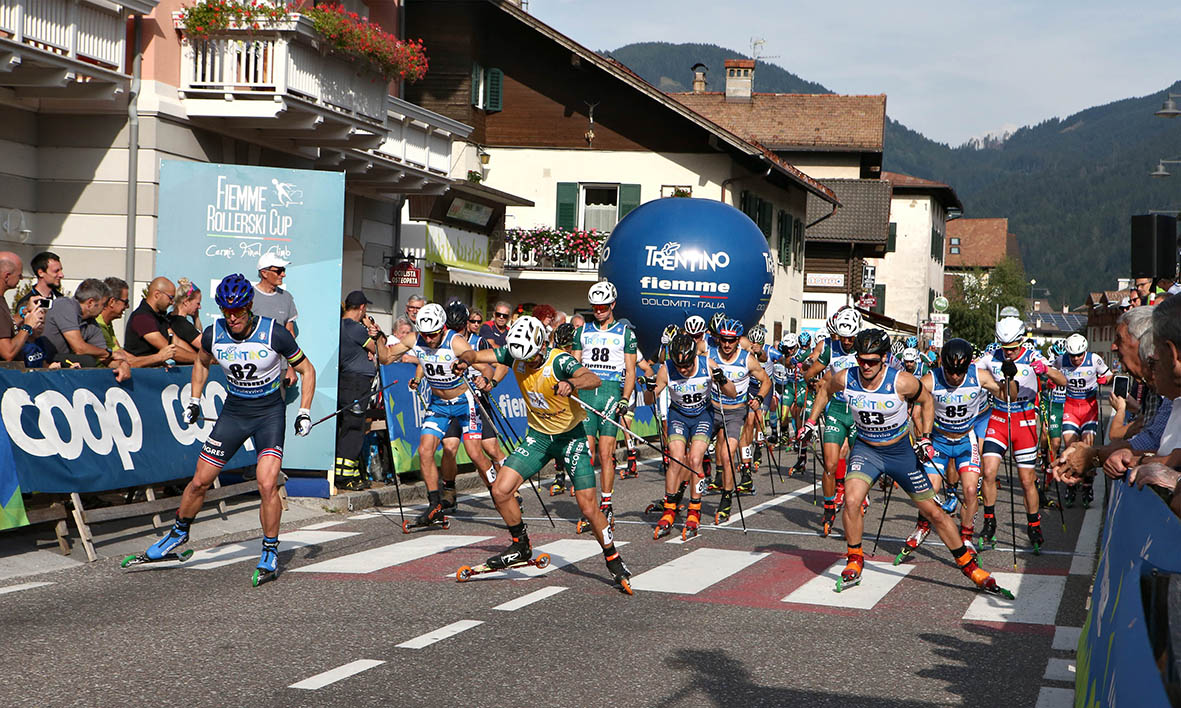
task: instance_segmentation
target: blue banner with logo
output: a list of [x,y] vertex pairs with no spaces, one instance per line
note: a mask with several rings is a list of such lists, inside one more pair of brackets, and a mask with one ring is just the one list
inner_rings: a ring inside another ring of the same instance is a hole
[[[317,371],[316,391],[311,414],[315,420],[336,409],[344,205],[344,174],[336,172],[200,163],[165,160],[161,162],[156,272],[173,280],[186,276],[203,291],[200,323],[206,327],[221,315],[212,297],[218,283],[226,274],[241,273],[255,283],[258,279],[258,261],[263,254],[273,254],[289,262],[283,288],[294,296],[298,312],[296,323],[297,341]],[[336,431],[330,424],[315,427],[308,437],[288,439],[283,462],[289,468],[325,470],[332,466]],[[293,421],[299,406],[299,386],[287,390],[288,418]]]
[[[384,402],[394,467],[398,473],[419,469],[418,445],[427,402],[425,388],[421,394],[409,389],[406,383],[413,379],[416,367],[412,364],[395,363],[381,367],[381,386],[391,386],[385,391]],[[522,438],[527,428],[526,405],[515,377],[510,374],[493,389],[490,397],[502,415],[497,417],[498,430],[506,421],[512,434]],[[650,406],[638,406],[635,411],[631,428],[635,433],[648,437],[660,434]],[[462,463],[471,462],[461,446],[458,459]],[[501,446],[506,452],[512,447],[511,442],[502,437]]]
[[1099,705],[1128,706],[1165,706],[1169,703],[1151,646],[1141,591],[1141,579],[1155,571],[1166,574],[1181,574],[1181,522],[1156,493],[1115,482],[1111,489],[1100,559],[1093,585],[1091,607],[1078,648],[1075,705],[1081,708]]
[[[31,371],[23,372],[0,369],[0,413],[21,491],[50,493],[95,492],[158,483],[192,476],[200,447],[215,426],[211,419],[190,427],[182,419],[190,394],[191,366],[166,369],[134,369],[130,381],[118,384],[110,370]],[[226,396],[224,375],[214,367],[206,385],[201,403],[205,418],[215,419]],[[249,441],[226,465],[227,469],[252,465],[256,457]],[[0,494],[4,488],[4,445],[0,442]]]

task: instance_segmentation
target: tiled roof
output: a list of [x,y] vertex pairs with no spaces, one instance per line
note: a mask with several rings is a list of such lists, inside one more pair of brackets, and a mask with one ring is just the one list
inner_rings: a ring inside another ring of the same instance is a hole
[[682,103],[738,135],[755,139],[773,150],[812,149],[860,150],[881,152],[883,147],[886,95],[793,94],[753,93],[749,101],[726,101],[723,92],[679,92],[670,94]]
[[900,173],[884,171],[881,176],[882,180],[887,180],[892,183],[895,193],[904,193],[908,192],[930,194],[939,197],[946,207],[956,208],[962,212],[963,206],[953,188],[946,184]]
[[[891,190],[889,182],[875,179],[825,179],[819,181],[835,193],[841,204],[833,216],[806,230],[805,238],[812,241],[871,243],[885,243],[888,237]],[[809,194],[807,205],[806,223],[811,223],[831,213],[832,206]]]
[[[947,252],[945,256],[945,268],[994,267],[1011,254],[1009,241],[1012,241],[1012,250],[1016,250],[1015,238],[1008,231],[1008,218],[959,218],[946,223],[946,236]],[[958,238],[960,252],[956,254],[951,252],[952,238]]]

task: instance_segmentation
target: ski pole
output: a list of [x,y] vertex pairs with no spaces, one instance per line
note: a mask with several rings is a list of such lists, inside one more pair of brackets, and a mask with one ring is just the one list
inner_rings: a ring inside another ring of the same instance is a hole
[[[1060,485],[1055,479],[1054,483],[1059,511],[1061,524],[1063,532],[1067,532],[1067,526],[1064,514]],[[1053,466],[1056,457],[1054,453],[1051,440],[1048,431],[1048,426],[1042,426],[1042,432],[1045,434],[1047,443],[1047,456],[1051,467]],[[1043,470],[1048,485],[1049,470]]]
[[[774,463],[782,481],[783,481],[781,467],[778,460],[775,457],[775,453],[769,442],[764,435],[763,443],[768,455],[768,464]],[[756,412],[756,420],[760,431],[764,428],[765,421],[760,410]],[[768,471],[771,482],[771,491],[773,496],[775,495],[774,482],[774,476],[769,469]]]
[[[739,509],[739,515],[742,525],[744,534],[747,533],[745,518],[741,500],[741,495],[738,489],[738,480],[736,474],[736,461],[732,455],[728,441],[728,433],[726,423],[725,411],[720,388],[710,376],[710,383],[711,389],[716,388],[718,393],[718,408],[722,421],[722,434],[723,444],[726,449],[726,459],[730,466],[731,475],[734,486],[734,497],[737,501]],[[726,491],[723,486],[723,493]]]
[[[601,419],[611,423],[628,436],[645,445],[663,456],[663,451],[652,443],[641,436],[631,431],[592,406],[583,401],[573,392],[568,398],[576,402],[585,410],[593,413]],[[689,465],[670,455],[669,459],[675,462],[688,471],[699,477],[704,476],[701,475]]]
[[[330,414],[315,421],[310,425],[314,427],[328,420],[337,416],[347,409],[363,401],[366,401],[379,393],[383,392],[399,382],[398,380],[394,380],[389,384],[380,389],[372,390],[367,394],[354,400]],[[216,422],[220,419],[218,417],[210,418],[202,415],[199,419],[202,422]]]
[[[1011,430],[1011,415],[1012,411],[1006,411],[1007,439],[1008,444],[1005,458],[1006,464],[1006,469],[1009,476],[1009,485],[1011,500],[1011,519],[1013,551],[1013,560],[1014,570],[1017,570],[1017,558],[1016,547],[1017,543],[1015,513],[1016,506],[1015,497],[1013,473],[1013,463],[1015,454]],[[1008,393],[1008,380],[1006,379],[1005,391]]]
[[[497,431],[503,437],[505,434],[499,430],[495,415],[492,402],[490,401],[473,387],[466,377],[462,377],[475,398],[478,405],[484,408]],[[532,477],[528,480],[541,506],[553,528],[557,527],[541,497],[535,482]],[[493,459],[492,464],[498,468],[498,475],[500,466]],[[497,403],[495,408],[498,413],[499,406]],[[507,427],[507,419],[505,419],[505,427]]]
[[[871,552],[871,556],[875,553],[879,543],[889,503],[892,496],[892,491],[894,487],[893,479],[887,476],[888,483],[886,491],[886,496],[880,521],[874,546]],[[846,510],[849,508],[846,505]],[[859,513],[855,511],[853,513]]]

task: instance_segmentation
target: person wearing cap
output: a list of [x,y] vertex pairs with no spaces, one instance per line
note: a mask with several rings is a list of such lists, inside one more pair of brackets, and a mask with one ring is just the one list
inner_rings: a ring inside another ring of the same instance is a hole
[[[288,262],[274,253],[265,253],[258,259],[258,271],[259,279],[255,286],[254,312],[259,315],[269,317],[282,326],[295,337],[295,328],[294,323],[298,316],[298,312],[293,296],[282,287]],[[295,383],[297,376],[288,366],[284,369],[284,383],[289,386]]]
[[[363,397],[370,391],[377,368],[377,361],[384,365],[395,360],[386,346],[386,336],[367,313],[367,305],[371,303],[361,290],[355,290],[346,295],[341,322],[339,352],[338,404],[343,405]],[[350,490],[361,489],[366,486],[359,464],[364,438],[364,405],[359,413],[350,407],[340,412],[337,421],[336,459],[334,469],[338,488]],[[376,362],[369,357],[372,353],[376,358]]]

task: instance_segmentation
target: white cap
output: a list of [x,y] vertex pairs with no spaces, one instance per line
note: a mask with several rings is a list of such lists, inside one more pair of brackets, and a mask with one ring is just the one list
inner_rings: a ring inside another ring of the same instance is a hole
[[259,259],[257,270],[262,270],[275,267],[286,268],[289,264],[289,262],[281,258],[276,254],[272,252],[264,253]]
[[1170,287],[1168,291],[1169,295],[1175,295],[1181,292],[1181,283],[1176,283]]

